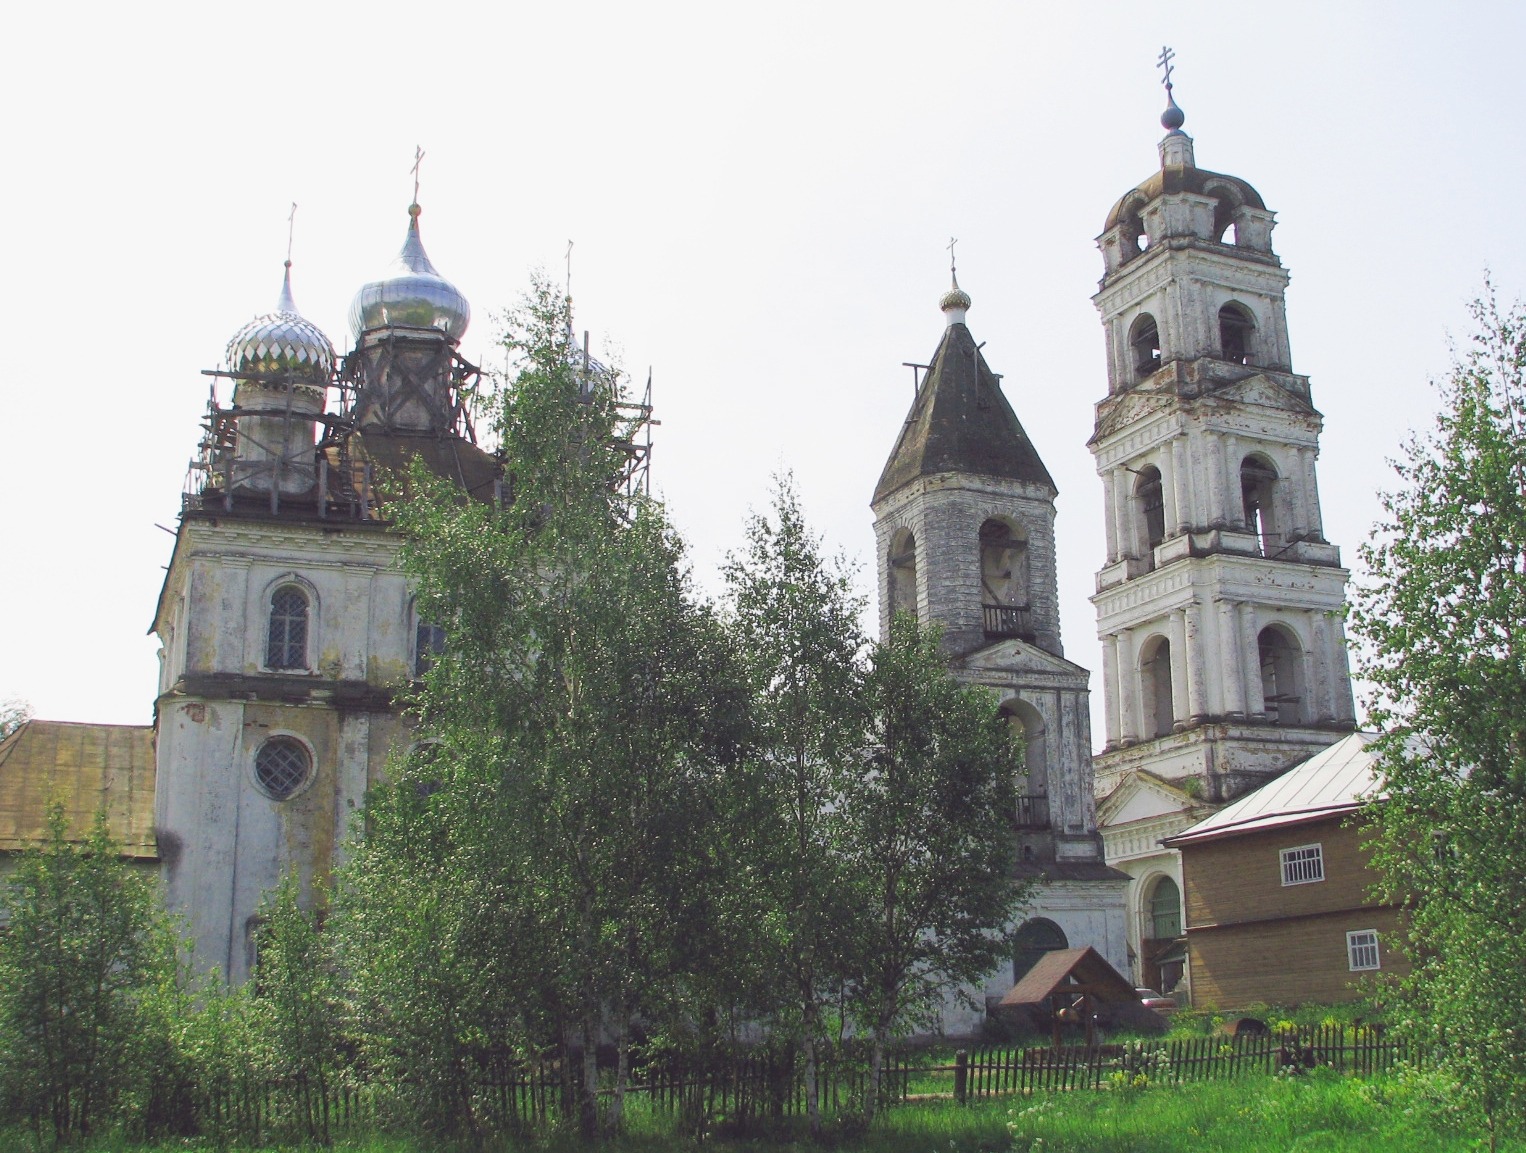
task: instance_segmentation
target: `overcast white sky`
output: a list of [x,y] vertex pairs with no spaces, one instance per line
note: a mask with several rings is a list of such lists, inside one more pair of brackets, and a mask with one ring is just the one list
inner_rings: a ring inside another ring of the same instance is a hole
[[537,265],[561,277],[569,238],[578,324],[640,380],[652,366],[660,421],[653,470],[706,585],[779,468],[794,469],[809,515],[829,544],[860,560],[863,591],[873,593],[870,494],[912,396],[908,361],[926,361],[940,338],[949,236],[959,237],[960,282],[974,298],[969,323],[1060,488],[1060,578],[1067,657],[1100,671],[1090,594],[1103,551],[1100,486],[1085,445],[1105,383],[1102,332],[1090,300],[1102,270],[1094,240],[1113,201],[1156,169],[1162,95],[1153,61],[1165,42],[1177,51],[1176,93],[1201,166],[1249,179],[1280,218],[1273,244],[1294,277],[1287,301],[1294,358],[1326,419],[1320,466],[1326,533],[1353,566],[1405,431],[1428,424],[1449,346],[1488,267],[1506,298],[1526,292],[1526,225],[1523,221],[1526,7],[1512,2],[1102,3],[533,4],[307,3],[23,5],[9,16],[0,85],[5,108],[5,366],[0,379],[0,697],[24,696],[43,718],[149,722],[158,668],[149,626],[174,523],[212,368],[235,329],[276,302],[290,202],[298,201],[294,285],[298,306],[343,348],[350,296],[389,262],[404,236],[414,145],[424,145],[422,234],[433,261],[475,307],[463,353],[494,365],[495,315],[517,298]]

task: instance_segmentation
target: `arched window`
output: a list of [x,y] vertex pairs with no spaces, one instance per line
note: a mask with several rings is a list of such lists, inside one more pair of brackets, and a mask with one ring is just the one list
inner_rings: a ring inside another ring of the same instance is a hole
[[1247,530],[1257,536],[1262,555],[1273,556],[1280,550],[1282,542],[1277,519],[1276,499],[1278,477],[1274,466],[1265,458],[1258,456],[1247,456],[1242,463],[1240,471],[1244,519]]
[[1129,342],[1132,351],[1135,371],[1137,379],[1143,379],[1154,373],[1160,367],[1162,356],[1161,344],[1156,322],[1151,314],[1146,313],[1140,315],[1133,323],[1130,330]]
[[1165,736],[1173,732],[1174,710],[1170,643],[1166,638],[1157,636],[1146,642],[1141,655],[1142,702],[1144,713],[1144,724],[1147,737]]
[[1042,717],[1028,702],[1014,699],[1003,703],[1000,712],[1007,722],[1014,740],[1022,743],[1026,782],[1019,782],[1016,821],[1018,828],[1047,828],[1049,824],[1046,733]]
[[1014,986],[1047,952],[1069,948],[1068,939],[1060,926],[1048,919],[1036,918],[1025,923],[1014,936],[1013,973]]
[[308,642],[309,600],[307,595],[299,586],[283,584],[272,593],[267,635],[266,666],[272,669],[304,670],[309,667],[307,653]]
[[979,531],[981,574],[985,632],[987,637],[1032,637],[1029,595],[1028,539],[1024,530],[994,517],[983,523]]
[[445,643],[445,631],[442,627],[431,624],[419,618],[416,623],[413,667],[415,677],[423,677],[434,663],[434,659],[443,651]]
[[1267,718],[1272,724],[1295,725],[1302,721],[1301,649],[1285,630],[1276,626],[1268,626],[1258,636],[1258,648],[1263,699]]
[[1224,305],[1219,311],[1219,327],[1221,354],[1224,359],[1239,364],[1251,364],[1252,359],[1255,325],[1253,315],[1242,305],[1232,302]]
[[1170,876],[1161,876],[1151,890],[1147,903],[1148,924],[1151,938],[1155,940],[1173,940],[1182,934],[1181,898],[1179,886]]
[[290,798],[308,782],[312,766],[311,757],[305,745],[290,737],[274,736],[261,745],[255,756],[255,779],[260,788],[273,799],[280,801]]
[[909,529],[901,529],[893,535],[887,562],[889,589],[889,602],[893,613],[902,612],[917,616],[917,566],[916,543],[914,535]]
[[1138,473],[1135,491],[1136,499],[1147,548],[1151,550],[1163,541],[1165,534],[1165,522],[1162,480],[1160,471],[1153,466],[1148,466]]

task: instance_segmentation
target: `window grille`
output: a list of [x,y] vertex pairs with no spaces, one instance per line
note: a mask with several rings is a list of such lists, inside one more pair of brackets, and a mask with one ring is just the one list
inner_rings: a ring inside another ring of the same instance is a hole
[[285,800],[295,794],[307,781],[311,768],[311,761],[305,746],[292,738],[274,737],[261,746],[255,757],[255,776],[260,788],[275,800]]
[[1321,881],[1325,880],[1321,845],[1316,844],[1285,849],[1281,850],[1282,885],[1287,886]]
[[272,669],[307,669],[307,641],[309,606],[308,598],[300,588],[288,585],[277,589],[272,597],[267,641],[266,666]]
[[1346,935],[1350,971],[1379,970],[1380,966],[1378,935],[1374,930],[1349,931]]

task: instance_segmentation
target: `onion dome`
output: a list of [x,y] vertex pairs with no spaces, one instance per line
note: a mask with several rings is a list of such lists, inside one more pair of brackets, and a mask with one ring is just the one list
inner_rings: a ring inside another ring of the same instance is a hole
[[971,296],[959,287],[956,274],[951,273],[952,287],[940,298],[939,307],[947,316],[949,324],[964,323],[966,311],[972,306]]
[[1168,104],[1160,118],[1161,126],[1172,133],[1179,133],[1185,120],[1185,114],[1175,102],[1168,85]]
[[335,354],[332,344],[323,332],[297,312],[291,291],[290,276],[291,263],[288,259],[276,311],[255,318],[238,331],[228,344],[226,356],[231,371],[267,377],[289,377],[297,382],[325,387],[334,372]]
[[379,328],[396,327],[440,331],[455,343],[464,335],[470,320],[470,306],[465,297],[433,267],[422,245],[418,223],[421,207],[416,203],[409,206],[410,223],[403,247],[383,277],[365,284],[357,293],[351,304],[349,321],[353,337],[358,341],[364,332]]

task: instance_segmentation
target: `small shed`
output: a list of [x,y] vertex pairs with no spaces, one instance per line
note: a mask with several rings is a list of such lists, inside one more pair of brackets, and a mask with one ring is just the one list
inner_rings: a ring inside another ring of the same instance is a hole
[[1110,965],[1093,947],[1054,950],[1043,955],[998,1004],[996,1012],[1013,1023],[1035,1029],[1050,1028],[1058,1045],[1062,1026],[1068,1022],[1084,1025],[1088,1044],[1092,1042],[1094,1025],[1151,1032],[1165,1032],[1169,1026],[1162,1016],[1144,1007],[1132,983]]

